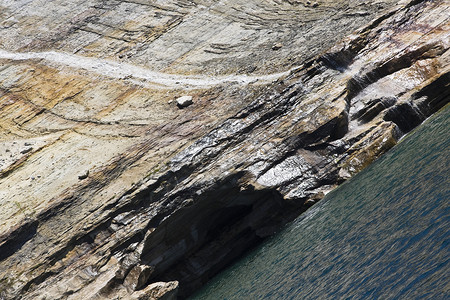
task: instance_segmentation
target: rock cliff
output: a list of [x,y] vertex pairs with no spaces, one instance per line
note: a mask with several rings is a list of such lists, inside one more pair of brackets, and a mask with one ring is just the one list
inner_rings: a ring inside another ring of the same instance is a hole
[[332,189],[371,163],[422,121],[448,103],[450,96],[449,80],[450,8],[448,1],[392,1],[196,0],[28,1],[0,1],[0,299],[168,299],[185,298],[240,255],[307,209]]

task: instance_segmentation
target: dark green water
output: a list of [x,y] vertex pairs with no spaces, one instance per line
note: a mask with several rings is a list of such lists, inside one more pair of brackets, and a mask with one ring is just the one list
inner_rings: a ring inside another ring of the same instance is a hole
[[450,209],[449,205],[450,107],[446,108],[402,141],[381,159],[331,193],[321,202],[299,218],[280,233],[214,279],[202,290],[195,295],[192,299],[450,299]]

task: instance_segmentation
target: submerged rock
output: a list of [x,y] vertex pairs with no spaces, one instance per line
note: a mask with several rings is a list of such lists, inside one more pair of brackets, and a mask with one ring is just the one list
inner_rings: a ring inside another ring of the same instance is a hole
[[[441,12],[450,9],[446,1],[319,1],[315,8],[298,1],[272,1],[260,6],[260,1],[162,1],[157,5],[116,1],[95,1],[87,8],[78,0],[45,2],[1,3],[0,15],[14,25],[0,26],[0,152],[9,154],[0,160],[0,299],[111,299],[184,298],[241,255],[322,198],[324,194],[368,165],[396,144],[403,135],[449,102],[449,19]],[[181,113],[167,102],[187,93],[197,103]],[[33,141],[33,155],[24,155],[19,140]],[[41,174],[32,184],[24,179]],[[283,51],[272,51],[279,42]]]

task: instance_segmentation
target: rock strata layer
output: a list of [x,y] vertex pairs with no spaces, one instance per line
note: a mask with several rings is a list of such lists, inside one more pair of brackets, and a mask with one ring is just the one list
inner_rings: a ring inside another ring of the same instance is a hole
[[[360,171],[393,146],[405,134],[449,102],[450,4],[446,1],[285,1],[281,0],[163,1],[0,1],[0,257],[0,299],[183,299],[238,257],[322,198],[332,188]],[[185,106],[176,102],[187,95],[191,101]]]

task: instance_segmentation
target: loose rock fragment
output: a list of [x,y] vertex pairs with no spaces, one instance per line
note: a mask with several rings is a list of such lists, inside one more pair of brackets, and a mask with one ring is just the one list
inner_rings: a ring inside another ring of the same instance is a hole
[[280,43],[275,43],[277,44],[273,45],[272,50],[276,50],[275,51],[280,49],[284,46]]
[[153,283],[149,285],[144,289],[136,292],[132,294],[132,298],[140,300],[153,299],[176,300],[177,298],[178,287],[179,285],[178,281],[171,281],[169,282],[159,282]]
[[183,108],[188,106],[192,104],[193,104],[193,97],[191,96],[183,96],[176,99],[177,105],[178,107]]
[[32,147],[28,147],[20,151],[21,154],[25,154],[29,152],[33,149]]
[[315,204],[316,201],[313,199],[309,199],[305,201],[305,205],[310,206],[314,204]]
[[124,286],[128,288],[130,291],[134,291],[139,289],[143,287],[146,283],[150,276],[153,272],[154,269],[152,267],[144,265],[138,265],[134,267],[130,270],[130,271],[126,277],[124,282]]
[[88,170],[83,173],[83,174],[78,176],[78,179],[81,180],[86,179],[89,175],[89,170]]

